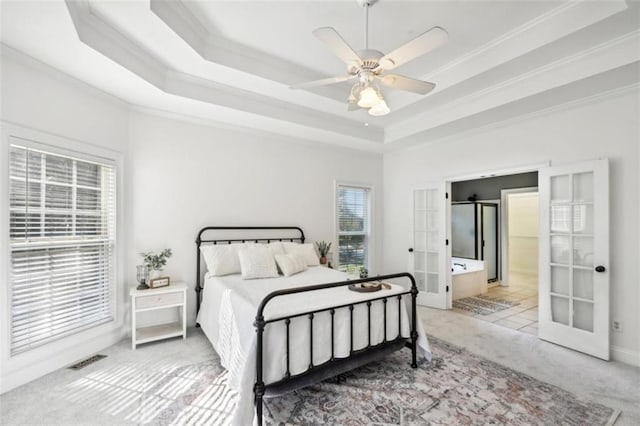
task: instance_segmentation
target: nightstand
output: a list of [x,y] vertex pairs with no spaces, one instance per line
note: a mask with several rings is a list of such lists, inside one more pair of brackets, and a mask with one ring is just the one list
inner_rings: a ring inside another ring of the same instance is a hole
[[[168,286],[154,289],[137,290],[134,286],[130,289],[131,305],[132,345],[132,349],[135,350],[137,345],[144,343],[172,337],[181,336],[186,340],[186,295],[187,285],[183,282],[176,282]],[[178,306],[181,310],[181,320],[176,322],[145,327],[137,328],[136,322],[137,318],[137,313],[163,309],[174,308]]]

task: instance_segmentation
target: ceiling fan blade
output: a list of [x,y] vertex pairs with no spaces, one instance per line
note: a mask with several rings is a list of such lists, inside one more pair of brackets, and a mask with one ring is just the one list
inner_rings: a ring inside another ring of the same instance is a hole
[[333,27],[322,27],[313,31],[313,34],[321,41],[337,56],[344,62],[347,64],[354,64],[358,65],[361,64],[361,59],[339,34]]
[[433,83],[422,81],[399,75],[393,74],[388,74],[383,76],[378,77],[384,85],[393,88],[407,91],[424,95],[430,92],[435,88],[435,84]]
[[386,70],[389,70],[406,63],[416,58],[433,50],[447,42],[448,38],[448,33],[443,29],[439,27],[434,27],[400,47],[389,53],[379,60],[380,67]]
[[356,104],[356,102],[349,102],[348,105],[347,111],[352,112],[350,111],[355,111],[361,108]]
[[335,77],[327,78],[299,84],[289,86],[292,89],[304,89],[326,85],[334,84],[350,80],[356,78],[356,76],[350,75],[349,76]]

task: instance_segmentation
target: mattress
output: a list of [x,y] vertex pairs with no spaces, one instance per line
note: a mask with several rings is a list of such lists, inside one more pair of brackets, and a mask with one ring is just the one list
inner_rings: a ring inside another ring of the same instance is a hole
[[[269,293],[278,290],[347,280],[348,276],[340,271],[318,266],[293,276],[250,280],[243,280],[240,275],[217,277],[206,275],[198,321],[219,356],[222,364],[228,371],[228,385],[239,394],[233,424],[251,424],[253,413],[253,387],[255,379],[256,333],[253,325],[259,304]],[[288,295],[271,299],[264,311],[265,320],[388,296],[386,331],[383,311],[385,307],[382,301],[373,301],[371,307],[371,334],[366,304],[355,305],[353,313],[353,343],[351,342],[350,313],[348,308],[336,309],[334,321],[334,357],[339,358],[349,356],[352,343],[354,350],[365,348],[371,339],[371,346],[385,340],[394,339],[400,330],[403,337],[410,336],[410,323],[406,303],[410,298],[405,295],[403,302],[399,302],[397,294],[407,290],[401,286],[392,284],[391,289],[370,293],[351,292],[346,286]],[[309,349],[311,320],[306,316],[291,319],[290,328],[289,370],[291,375],[303,372],[311,365],[320,365],[331,358],[331,324],[329,311],[315,314],[313,320],[313,360]],[[283,321],[266,324],[263,337],[263,380],[267,384],[282,378],[287,370],[286,353],[286,327]],[[422,325],[418,320],[418,338],[419,355],[430,359],[429,347]]]

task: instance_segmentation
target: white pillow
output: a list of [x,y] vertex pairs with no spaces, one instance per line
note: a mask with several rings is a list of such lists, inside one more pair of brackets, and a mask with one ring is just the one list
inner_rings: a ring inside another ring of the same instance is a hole
[[282,242],[276,241],[278,242],[270,242],[268,245],[274,256],[277,255],[286,254],[286,252],[284,246]]
[[265,245],[261,244],[256,244],[254,245],[246,246],[239,250],[238,253],[241,269],[242,278],[246,279],[267,278],[278,277],[277,267],[271,249]]
[[220,245],[207,244],[200,247],[202,253],[209,273],[215,276],[221,276],[240,273],[241,269],[238,253],[238,249],[244,246],[241,244],[218,244]]
[[275,259],[277,264],[280,269],[285,276],[288,277],[297,273],[307,270],[306,260],[301,256],[297,254],[276,254]]
[[313,244],[307,243],[308,244],[289,243],[283,243],[287,254],[296,254],[302,257],[305,261],[308,266],[319,266],[319,258],[315,251]]

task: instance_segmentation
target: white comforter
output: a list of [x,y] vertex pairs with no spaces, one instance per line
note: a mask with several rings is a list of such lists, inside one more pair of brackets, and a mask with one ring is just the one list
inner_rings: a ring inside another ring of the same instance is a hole
[[[197,320],[219,355],[223,366],[228,370],[229,386],[239,394],[233,420],[234,425],[251,425],[254,413],[253,400],[253,386],[255,382],[256,332],[253,324],[259,304],[266,295],[276,290],[346,280],[347,274],[324,267],[311,267],[306,271],[287,278],[283,277],[253,280],[244,280],[238,275],[219,277],[206,276],[201,307]],[[343,287],[277,297],[268,303],[264,312],[265,320],[384,296],[392,296],[406,289],[393,284],[392,289],[371,293],[357,293]],[[264,336],[263,381],[267,384],[282,378],[286,371],[286,331],[284,323],[280,321],[266,325]],[[294,375],[305,371],[310,365],[309,338],[309,319],[305,316],[292,319],[290,326],[290,373]],[[313,322],[313,365],[319,365],[331,357],[331,340],[330,313],[324,312],[315,315]],[[350,345],[349,309],[343,308],[335,312],[334,357],[345,357],[349,355]],[[367,309],[366,304],[356,305],[353,313],[354,323],[354,350],[360,349],[368,345]],[[384,341],[383,303],[376,300],[371,307],[371,345]],[[387,300],[387,340],[398,336],[398,299],[394,297]],[[431,355],[425,333],[418,320],[418,354],[430,360]],[[409,336],[411,324],[404,302],[400,310],[402,335]]]

